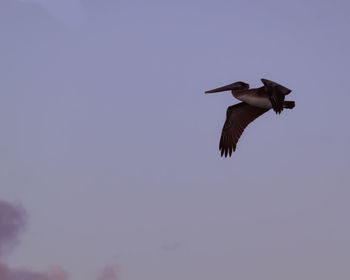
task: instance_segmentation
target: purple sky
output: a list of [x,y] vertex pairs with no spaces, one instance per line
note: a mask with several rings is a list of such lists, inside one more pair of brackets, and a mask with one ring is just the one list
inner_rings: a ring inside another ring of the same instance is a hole
[[[95,280],[101,268],[111,264],[121,268],[121,280],[147,279],[160,280],[166,279],[321,280],[350,278],[349,168],[350,160],[348,117],[350,97],[348,88],[350,66],[349,1],[201,1],[197,0],[157,1],[82,0],[78,1],[0,0],[0,90],[1,94],[0,111],[0,200],[21,203],[28,214],[28,225],[19,245],[6,259],[7,265],[41,271],[57,264],[69,272],[72,280]],[[237,151],[230,160],[220,158],[218,144],[227,106],[238,102],[229,94],[203,95],[205,90],[240,80],[259,87],[261,77],[276,81],[293,90],[289,98],[296,101],[296,108],[277,116],[271,111],[249,126],[238,143]]]

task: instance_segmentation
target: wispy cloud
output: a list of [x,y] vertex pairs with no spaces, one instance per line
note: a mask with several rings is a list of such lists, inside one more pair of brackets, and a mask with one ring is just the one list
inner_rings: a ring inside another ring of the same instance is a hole
[[[0,201],[0,259],[2,259],[6,254],[10,252],[13,248],[19,241],[19,236],[25,227],[26,223],[26,214],[25,210],[21,207],[4,201]],[[68,273],[60,267],[53,268],[49,273],[41,273],[25,269],[21,269],[11,268],[4,263],[0,262],[0,279],[3,280],[68,280]]]
[[0,263],[0,279],[3,280],[68,280],[69,276],[67,272],[60,268],[56,268],[51,271],[47,273],[41,273],[28,270],[24,269],[16,269],[10,268],[5,265]]
[[[8,253],[12,250],[15,245],[19,242],[19,236],[25,227],[26,223],[26,218],[27,216],[25,211],[22,207],[0,200],[0,261]],[[3,262],[0,262],[0,280],[69,280],[69,273],[62,268],[58,266],[51,269],[47,272],[38,272],[28,269],[11,268]],[[117,280],[117,266],[106,266],[101,272],[97,280]]]
[[26,215],[24,209],[19,206],[13,205],[4,201],[0,201],[0,258],[4,256],[8,252],[9,252],[12,248],[18,241],[18,236],[20,232],[24,229],[26,221]]
[[102,269],[102,270],[97,280],[118,280],[117,274],[118,266],[113,266],[109,265]]

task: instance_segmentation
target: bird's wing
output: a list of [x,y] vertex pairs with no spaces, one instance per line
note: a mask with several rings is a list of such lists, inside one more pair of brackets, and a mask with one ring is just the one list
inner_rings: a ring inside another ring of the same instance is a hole
[[269,110],[269,109],[260,108],[249,105],[243,102],[234,105],[227,108],[226,119],[223,127],[220,141],[219,148],[221,152],[221,156],[225,155],[225,157],[232,155],[232,151],[236,151],[236,145],[245,128],[254,120]]
[[277,113],[280,114],[283,109],[284,99],[285,101],[285,96],[289,94],[291,90],[279,84],[269,80],[265,79],[261,79],[264,85],[267,89],[266,93],[269,95],[269,99],[271,102],[273,110]]

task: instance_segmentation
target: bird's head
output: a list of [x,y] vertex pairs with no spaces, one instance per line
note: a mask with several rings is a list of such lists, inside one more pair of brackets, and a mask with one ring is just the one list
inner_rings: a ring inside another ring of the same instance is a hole
[[205,91],[205,93],[213,93],[225,91],[238,91],[245,90],[249,89],[249,84],[247,84],[243,82],[239,81],[240,82],[237,82],[221,87],[211,90]]

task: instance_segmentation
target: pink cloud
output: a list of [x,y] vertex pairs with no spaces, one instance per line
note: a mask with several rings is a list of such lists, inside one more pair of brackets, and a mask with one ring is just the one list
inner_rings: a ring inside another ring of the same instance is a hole
[[117,270],[120,268],[116,265],[112,266],[107,266],[101,271],[100,275],[97,280],[116,280],[118,279]]
[[[22,207],[0,200],[0,259],[7,253],[10,252],[19,241],[19,235],[23,230],[25,228],[27,215],[25,211]],[[58,266],[53,267],[49,272],[36,272],[31,270],[25,269],[12,268],[0,261],[0,280],[69,280],[69,273],[62,268]],[[117,273],[118,266],[106,266],[101,272],[97,280],[118,280]]]

